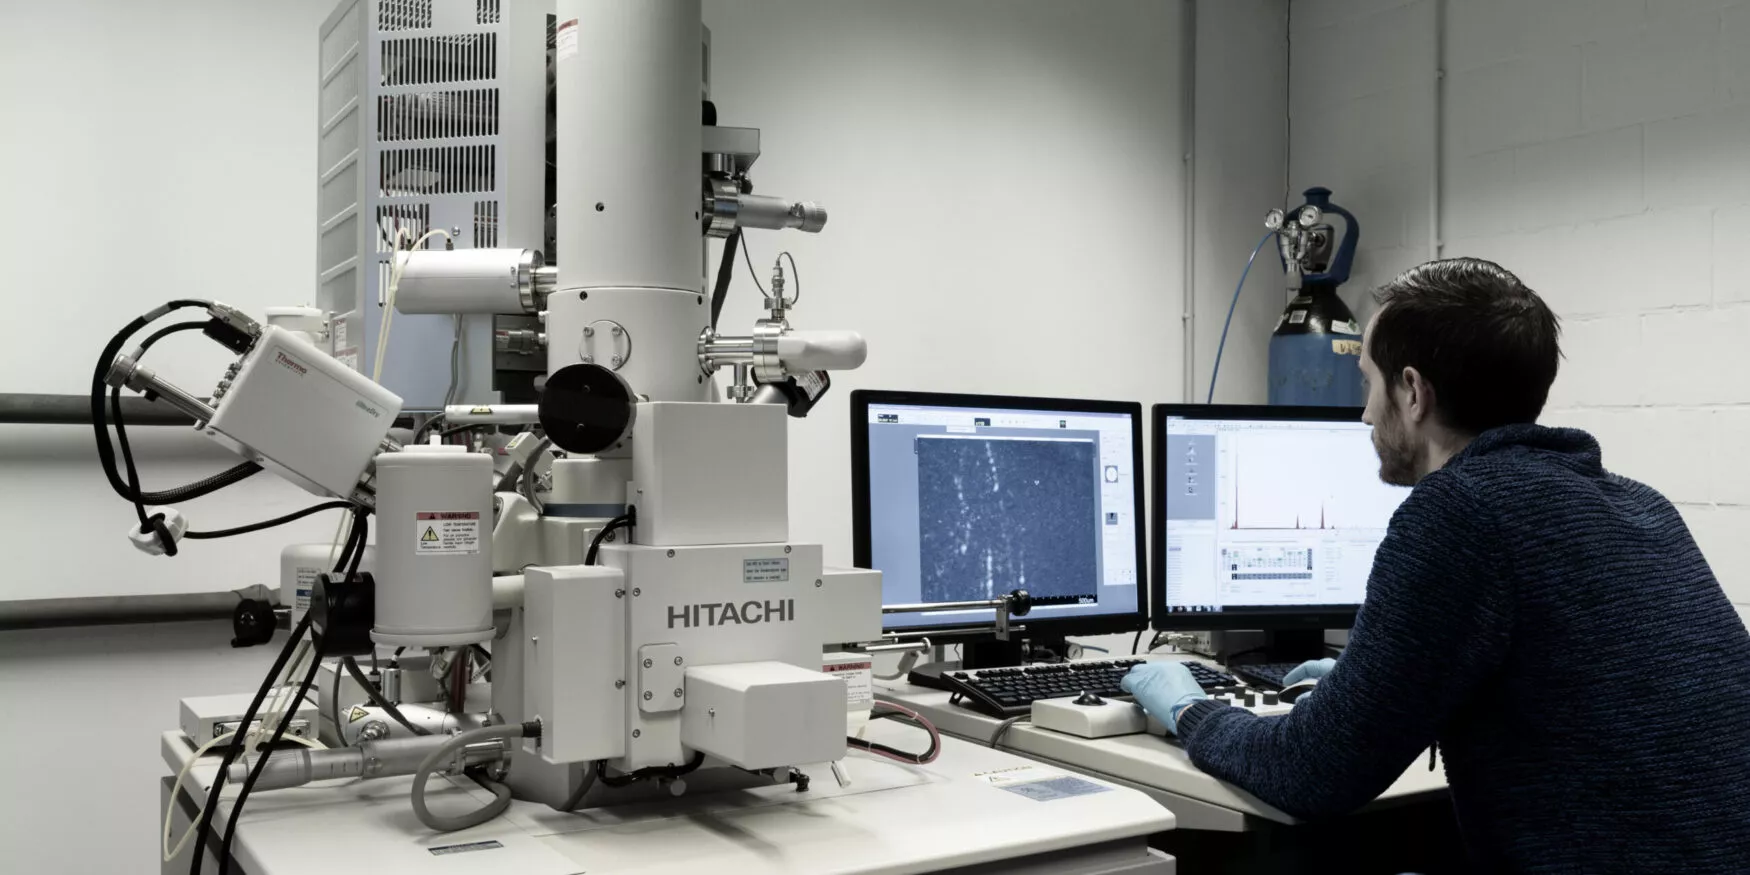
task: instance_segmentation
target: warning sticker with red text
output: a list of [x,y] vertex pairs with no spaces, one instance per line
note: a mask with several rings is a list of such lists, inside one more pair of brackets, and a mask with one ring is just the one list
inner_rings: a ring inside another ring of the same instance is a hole
[[477,554],[480,550],[480,514],[476,512],[418,512],[416,516],[415,551],[417,555],[448,554]]

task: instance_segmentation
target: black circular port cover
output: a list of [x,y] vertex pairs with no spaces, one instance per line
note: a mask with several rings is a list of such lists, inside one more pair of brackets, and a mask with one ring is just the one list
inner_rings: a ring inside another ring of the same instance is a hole
[[567,452],[588,454],[601,452],[614,446],[629,435],[635,419],[637,399],[628,383],[614,371],[600,365],[579,363],[565,366],[547,377],[538,404],[538,415],[541,426],[554,445]]
[[268,643],[271,639],[276,625],[276,619],[272,605],[264,601],[243,598],[235,607],[232,620],[234,636],[231,642],[233,648],[250,647]]

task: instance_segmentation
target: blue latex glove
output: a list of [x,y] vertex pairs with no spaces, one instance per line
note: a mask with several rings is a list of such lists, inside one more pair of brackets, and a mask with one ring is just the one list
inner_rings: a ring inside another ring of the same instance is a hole
[[1135,666],[1121,679],[1121,687],[1149,714],[1162,722],[1170,732],[1177,736],[1177,719],[1182,707],[1207,699],[1207,695],[1182,663],[1171,661],[1154,661]]
[[1321,679],[1330,673],[1336,665],[1336,660],[1331,658],[1306,661],[1284,675],[1283,685],[1288,686],[1309,679]]

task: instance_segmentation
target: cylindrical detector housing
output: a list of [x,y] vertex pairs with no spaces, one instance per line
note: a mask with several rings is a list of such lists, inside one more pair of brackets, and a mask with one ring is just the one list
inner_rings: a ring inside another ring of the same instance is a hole
[[587,362],[611,369],[620,375],[639,397],[654,401],[711,401],[710,388],[699,366],[698,340],[709,323],[709,305],[698,292],[627,288],[601,288],[584,291],[569,289],[555,292],[547,298],[548,375],[574,363]]
[[295,306],[265,307],[264,320],[267,325],[279,327],[294,332],[303,339],[321,346],[327,330],[327,318],[325,312],[316,308]]
[[553,515],[615,518],[624,512],[627,484],[632,478],[632,467],[630,458],[583,457],[556,459],[551,466],[552,491],[546,503],[547,513]]
[[540,252],[530,249],[492,248],[488,249],[414,250],[397,255],[404,261],[395,299],[395,308],[405,314],[533,314],[540,310],[536,293],[536,273],[542,265]]
[[[309,607],[317,576],[324,573],[335,573],[334,564],[340,550],[331,543],[291,544],[282,550],[280,560],[280,605],[291,610],[291,624],[295,627],[301,620]],[[366,546],[359,568],[361,572],[375,573],[375,546]]]
[[704,284],[701,256],[703,191],[701,167],[704,36],[700,0],[668,0],[630,3],[623,0],[558,0],[556,30],[556,132],[560,156],[557,180],[557,242],[560,289],[619,287],[697,290]]
[[377,528],[376,617],[372,637],[376,643],[434,648],[488,641],[493,636],[491,539],[493,522],[491,458],[454,445],[417,445],[377,456]]
[[778,356],[790,373],[803,373],[816,370],[849,370],[859,368],[866,360],[867,344],[858,332],[838,330],[793,330],[779,336],[776,342]]
[[498,404],[494,405],[452,405],[444,408],[445,423],[451,425],[514,425],[539,423],[538,404]]

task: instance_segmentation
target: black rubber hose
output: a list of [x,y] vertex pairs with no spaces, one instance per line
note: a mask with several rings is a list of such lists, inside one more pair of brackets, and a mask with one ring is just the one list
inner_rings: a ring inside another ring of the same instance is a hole
[[[106,399],[103,390],[108,369],[130,337],[154,320],[178,308],[210,306],[207,301],[177,300],[134,320],[107,344],[94,371],[90,404],[90,420],[94,429],[101,466],[114,491],[126,500],[139,504],[169,504],[201,497],[240,481],[260,471],[260,466],[247,462],[192,484],[156,492],[141,492],[135,483],[124,483],[116,466],[116,448],[109,439],[106,400],[119,400],[119,389]],[[199,322],[185,322],[165,327],[152,335],[141,345],[143,350],[170,333],[204,326]]]
[[628,514],[616,517],[603,527],[593,538],[586,552],[585,565],[597,565],[600,547],[610,534],[619,529],[633,527],[636,523],[634,514],[628,511]]
[[[311,665],[301,682],[291,708],[282,716],[266,746],[257,757],[233,803],[231,813],[227,820],[218,858],[220,875],[225,875],[229,872],[236,829],[250,794],[273,751],[281,741],[286,731],[314,683],[319,671],[321,661],[318,655],[312,654]],[[354,557],[362,556],[364,551],[361,544]],[[197,857],[205,848],[196,848]]]
[[[111,388],[109,402],[120,453],[125,466],[126,482],[135,509],[142,534],[151,523],[140,499],[140,480],[126,432],[125,419],[121,406],[121,390],[119,386]],[[163,338],[179,332],[203,329],[205,322],[197,320],[178,323],[163,327],[149,336],[139,345],[138,350],[141,355]],[[162,546],[167,556],[176,554],[174,539],[166,539]],[[165,539],[165,530],[161,526],[156,530],[160,539]]]
[[168,504],[200,498],[253,476],[263,470],[258,464],[246,462],[197,482],[157,492],[140,492],[139,497],[144,504]]
[[733,273],[734,261],[741,239],[742,231],[738,229],[730,234],[725,241],[711,301],[710,325],[715,330],[717,326],[720,314],[726,300]]
[[605,770],[605,761],[597,761],[595,765],[596,780],[606,786],[617,788],[622,788],[645,780],[682,777],[700,768],[706,756],[702,751],[696,751],[694,756],[685,765],[675,766],[647,767],[631,773],[615,776],[608,775]]
[[[428,731],[415,725],[408,720],[395,704],[388,702],[374,684],[365,676],[352,657],[346,657],[343,661],[345,669],[364,690],[367,696],[375,706],[383,710],[404,727],[415,735],[430,735]],[[341,728],[337,725],[337,736]]]
[[[279,744],[298,709],[304,701],[319,672],[321,647],[313,630],[312,638],[316,643],[311,666],[301,683],[292,707],[281,720],[247,776],[238,796],[234,801],[221,842],[218,858],[220,875],[225,875],[229,872],[236,827],[241,818],[248,797],[274,747]],[[368,538],[368,511],[358,508],[354,510],[353,523],[346,545],[336,563],[336,571],[344,569],[344,579],[351,579],[355,574],[364,554]],[[210,831],[210,816],[199,840],[191,867],[191,875],[198,875]],[[234,742],[234,750],[240,750],[254,717],[250,716],[244,719]],[[299,628],[309,630],[315,614],[313,610],[305,613]],[[222,777],[236,756],[229,754],[219,768]],[[223,782],[215,779],[214,799],[209,800],[209,806],[216,802],[217,790]],[[281,668],[277,666],[269,679],[277,678]],[[297,633],[288,645],[302,637]],[[264,686],[260,694],[265,694],[269,687]]]
[[124,497],[130,497],[122,482],[115,466],[115,452],[108,435],[104,392],[108,371],[129,339],[148,324],[176,310],[194,307],[211,308],[212,302],[193,299],[175,299],[132,320],[106,344],[94,368],[90,397],[91,419],[94,428],[101,465],[113,489]]
[[183,538],[195,540],[223,538],[266,530],[298,520],[322,511],[334,509],[348,509],[354,506],[348,501],[331,501],[307,507],[276,518],[229,529],[206,531],[189,531],[184,534]]
[[228,768],[241,753],[248,728],[253,724],[260,708],[269,692],[273,688],[313,621],[313,614],[307,611],[304,617],[288,637],[287,641],[244,715],[240,724],[240,729],[227,747],[199,818],[190,871],[191,875],[199,875],[206,853],[213,818],[216,813]]

